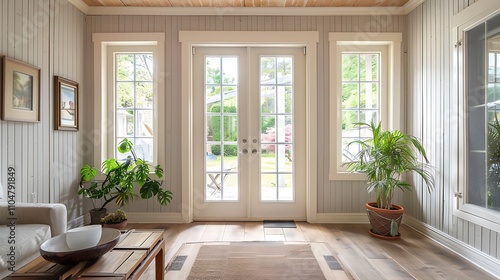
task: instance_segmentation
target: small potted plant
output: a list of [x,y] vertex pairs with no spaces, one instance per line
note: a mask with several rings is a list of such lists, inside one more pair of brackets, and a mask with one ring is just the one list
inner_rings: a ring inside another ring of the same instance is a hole
[[103,227],[114,228],[120,230],[124,230],[127,225],[127,219],[126,215],[121,209],[117,209],[115,212],[107,214],[106,216],[101,219],[101,222]]
[[[429,192],[434,188],[433,168],[429,165],[425,150],[419,139],[411,135],[406,134],[398,130],[392,131],[382,131],[380,122],[377,126],[372,121],[371,124],[361,123],[355,125],[371,130],[371,138],[364,140],[355,140],[347,145],[359,144],[359,151],[353,161],[346,163],[348,171],[364,173],[368,182],[367,191],[376,193],[376,202],[365,203],[372,228],[370,234],[385,239],[396,239],[400,237],[399,228],[404,210],[403,207],[392,203],[393,196],[396,189],[412,191],[413,186],[403,180],[404,174],[413,172],[419,175],[427,186]],[[420,155],[425,162],[418,160]]]
[[[92,224],[98,224],[106,214],[106,205],[115,200],[118,207],[122,207],[132,199],[139,197],[134,190],[134,185],[139,185],[140,198],[144,199],[148,199],[155,196],[161,205],[167,205],[172,200],[172,191],[161,189],[162,181],[152,178],[150,174],[150,165],[145,161],[137,157],[131,141],[126,138],[119,143],[117,148],[118,152],[123,154],[130,153],[128,157],[122,161],[112,158],[104,160],[102,164],[102,171],[104,179],[96,181],[97,169],[85,164],[80,171],[81,177],[78,194],[91,199],[94,208],[90,211]],[[154,166],[154,173],[160,180],[163,176],[163,170],[160,165]],[[101,206],[96,205],[96,200],[104,200]]]

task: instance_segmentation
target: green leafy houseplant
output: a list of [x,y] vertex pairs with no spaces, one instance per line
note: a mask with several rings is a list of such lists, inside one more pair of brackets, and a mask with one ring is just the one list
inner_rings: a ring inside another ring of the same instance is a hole
[[[156,196],[160,205],[166,205],[171,202],[172,196],[172,191],[161,189],[162,181],[151,178],[150,173],[150,165],[145,161],[137,157],[131,141],[125,138],[118,144],[117,151],[123,154],[131,153],[122,163],[114,158],[104,160],[102,164],[102,172],[105,175],[104,180],[100,181],[95,180],[97,173],[96,169],[86,164],[81,168],[80,173],[81,177],[78,194],[91,199],[95,211],[99,211],[105,209],[106,205],[116,199],[116,205],[120,207],[123,206],[131,200],[139,196],[134,192],[134,185],[138,184],[140,188],[140,198],[147,199]],[[154,166],[154,173],[160,180],[163,176],[163,170],[160,165]],[[97,199],[102,199],[104,202],[100,207],[95,204]]]
[[[359,151],[356,155],[354,160],[345,164],[348,171],[364,173],[366,177],[368,185],[367,190],[376,194],[376,200],[375,207],[386,210],[397,209],[405,210],[402,207],[391,203],[396,189],[407,190],[412,191],[414,186],[404,181],[404,174],[414,172],[422,178],[430,192],[434,186],[433,169],[428,163],[426,152],[419,139],[411,135],[406,134],[398,130],[390,131],[385,131],[381,129],[381,124],[375,125],[372,121],[370,124],[364,123],[356,123],[361,129],[366,128],[371,131],[371,138],[364,140],[355,140],[347,145],[359,144]],[[401,220],[401,215],[397,218],[386,218],[392,223],[386,227],[387,233],[375,232],[379,234],[394,236],[398,235],[398,227]],[[425,162],[419,160],[420,155]],[[394,224],[397,219],[398,225]]]

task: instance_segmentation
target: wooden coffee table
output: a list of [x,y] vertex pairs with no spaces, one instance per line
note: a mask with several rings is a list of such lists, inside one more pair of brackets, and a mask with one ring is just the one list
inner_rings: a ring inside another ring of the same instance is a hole
[[162,230],[133,230],[123,234],[120,242],[116,245],[114,249],[96,260],[87,262],[83,262],[75,265],[61,265],[49,262],[41,257],[37,258],[6,278],[10,280],[59,279],[59,280],[74,279],[88,280],[93,279],[113,280],[124,279],[138,279],[146,270],[153,260],[155,260],[155,279],[160,280],[164,280],[165,254],[164,243]]

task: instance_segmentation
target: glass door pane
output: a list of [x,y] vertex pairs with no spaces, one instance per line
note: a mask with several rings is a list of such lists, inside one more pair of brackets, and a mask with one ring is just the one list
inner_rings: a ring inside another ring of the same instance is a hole
[[205,179],[206,183],[205,192],[205,201],[235,201],[239,200],[238,151],[238,61],[238,57],[226,56],[207,56],[205,59],[205,131]]
[[260,201],[294,201],[293,153],[294,149],[293,136],[293,95],[294,91],[293,76],[293,56],[260,56],[260,110],[261,150]]

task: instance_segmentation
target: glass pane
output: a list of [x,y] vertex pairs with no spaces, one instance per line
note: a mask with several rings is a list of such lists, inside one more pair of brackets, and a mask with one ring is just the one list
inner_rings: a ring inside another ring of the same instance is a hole
[[277,198],[277,178],[276,174],[262,174],[261,177],[261,200],[265,201],[276,200]]
[[238,117],[236,116],[225,116],[224,119],[224,128],[223,126],[224,132],[224,141],[237,141],[238,137]]
[[136,113],[137,118],[136,135],[138,137],[153,137],[154,133],[153,132],[153,111],[151,110],[137,110]]
[[362,110],[364,111],[361,111],[359,116],[360,118],[360,122],[363,123],[370,123],[373,121],[376,125],[378,122],[378,111],[374,110],[369,110],[371,111],[366,110]]
[[119,108],[127,108],[134,107],[134,83],[132,82],[117,82],[117,102],[116,106]]
[[235,162],[230,166],[235,167],[236,160],[234,158],[238,156],[238,149],[237,145],[234,145],[226,144],[224,145],[223,146],[223,151],[224,161],[231,160],[231,157]]
[[237,87],[233,86],[229,87],[223,87],[223,96],[224,112],[227,113],[236,113],[237,111]]
[[497,70],[495,61],[496,57],[496,54],[492,52],[490,52],[488,56],[488,61],[489,65],[488,70],[488,82],[490,83],[494,83],[496,78],[496,70]]
[[274,57],[261,57],[260,74],[261,74],[260,81],[261,84],[276,84],[276,58]]
[[261,137],[261,141],[266,142],[275,141],[270,139],[274,139],[274,136],[269,135],[275,133],[275,123],[276,119],[275,116],[264,116],[262,117],[261,118],[261,133],[262,133]]
[[117,75],[116,80],[119,81],[134,81],[134,55],[132,54],[117,54],[116,57],[116,65],[117,69],[116,73]]
[[139,81],[152,81],[153,79],[153,58],[152,54],[138,54],[135,56],[136,60],[136,80]]
[[153,138],[136,138],[135,140],[134,149],[138,157],[148,162],[153,162]]
[[275,113],[276,111],[276,107],[275,109],[276,103],[275,98],[276,98],[275,94],[276,94],[274,86],[265,86],[261,87],[261,112],[264,113]]
[[496,105],[497,104],[493,103],[496,99],[496,93],[498,86],[495,84],[497,83],[488,83],[487,94],[488,92],[488,103],[489,101],[488,107],[491,107]]
[[343,83],[342,86],[342,108],[345,109],[354,108],[358,108],[359,106],[359,84],[357,83]]
[[291,114],[293,111],[293,87],[289,86],[285,86],[287,87],[284,87],[285,95],[285,113]]
[[223,57],[222,60],[223,77],[222,82],[224,84],[228,84],[237,85],[238,83],[238,58],[236,57]]
[[206,84],[220,84],[221,82],[220,76],[221,74],[221,65],[220,67],[221,62],[219,57],[206,57],[205,60],[205,78]]
[[134,135],[134,111],[132,110],[117,110],[116,113],[116,120],[115,124],[117,137],[133,137]]
[[139,108],[153,108],[153,83],[151,82],[138,82],[136,85],[136,107]]
[[276,145],[261,145],[262,150],[261,155],[261,171],[264,172],[276,172],[277,170],[276,157],[276,152],[275,154],[276,149]]
[[292,171],[292,167],[291,162],[292,164],[291,157],[291,145],[287,145],[281,144],[280,145],[276,145],[276,154],[277,168],[278,172],[290,172]]
[[[221,95],[217,93],[218,94],[216,94],[209,96],[207,94],[206,101],[206,112],[220,112],[221,110]],[[207,87],[207,93],[209,89],[214,90],[218,90],[221,88],[219,87]]]
[[357,54],[342,54],[342,81],[358,81],[359,79],[359,55]]
[[238,200],[239,196],[238,179],[238,174],[233,174],[223,173],[223,177],[222,190],[222,196],[223,194],[222,200],[227,201],[234,201]]
[[353,141],[358,139],[352,138],[342,138],[342,162],[348,162],[352,161],[356,159],[356,156],[359,151],[359,144],[355,143],[353,143]]
[[211,149],[213,153],[211,155],[207,155],[206,160],[206,171],[211,172],[222,172],[222,163],[220,153],[220,145],[217,145],[211,144],[209,148]]
[[223,173],[207,173],[206,176],[206,180],[205,199],[208,201],[214,201],[221,200],[222,194],[221,190],[222,190],[221,180],[222,174]]
[[[277,113],[286,113],[287,111],[287,105],[288,105],[289,109],[288,112],[292,111],[291,110],[291,105],[292,104],[287,104],[287,100],[286,101],[287,96],[286,92],[287,90],[291,92],[291,87],[287,86],[287,87],[282,86],[278,86],[277,89]],[[290,103],[292,98],[291,94],[288,94],[289,101]]]
[[278,79],[277,84],[284,85],[288,85],[292,84],[293,77],[292,73],[293,65],[293,61],[292,57],[278,57],[277,59],[277,63]]
[[378,108],[378,83],[361,83],[360,86],[360,108],[374,109]]
[[278,200],[283,201],[292,201],[293,199],[293,175],[291,174],[279,174],[278,177]]
[[342,128],[343,132],[344,130],[348,131],[356,128],[356,123],[359,123],[359,118],[358,111],[343,111],[342,114]]
[[361,53],[359,63],[360,61],[360,81],[378,81],[378,55],[376,54],[362,54]]

